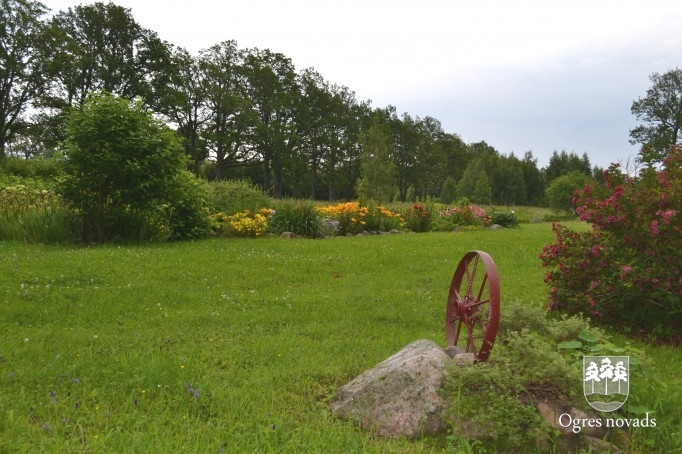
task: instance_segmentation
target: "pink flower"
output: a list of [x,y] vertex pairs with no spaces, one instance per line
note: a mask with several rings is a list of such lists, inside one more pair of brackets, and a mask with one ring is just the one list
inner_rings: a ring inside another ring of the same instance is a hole
[[620,274],[620,278],[623,279],[626,275],[632,271],[632,267],[625,265],[624,267],[623,265],[622,271]]
[[658,221],[652,221],[651,224],[651,232],[653,236],[658,236],[660,232],[659,233]]
[[662,220],[664,224],[668,225],[670,224],[673,217],[677,214],[676,210],[669,209],[664,211],[660,210],[655,214],[662,217]]

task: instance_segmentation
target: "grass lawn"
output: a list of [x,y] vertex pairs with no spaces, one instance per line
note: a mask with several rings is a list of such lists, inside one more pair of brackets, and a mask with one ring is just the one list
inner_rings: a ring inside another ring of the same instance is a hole
[[[542,246],[554,241],[550,224],[526,224],[511,230],[388,235],[318,240],[267,238],[253,240],[223,239],[145,246],[63,247],[0,242],[0,452],[380,452],[438,452],[449,449],[446,437],[411,440],[382,440],[330,415],[327,402],[338,387],[420,337],[445,344],[444,317],[448,287],[458,261],[468,250],[483,249],[495,259],[501,279],[502,311],[507,304],[543,305],[547,294],[538,255]],[[650,356],[662,365],[660,379],[666,395],[659,398],[659,388],[650,388],[651,398],[661,400],[660,410],[675,402],[679,421],[682,354],[674,348],[655,348]],[[669,436],[663,413],[659,430]]]

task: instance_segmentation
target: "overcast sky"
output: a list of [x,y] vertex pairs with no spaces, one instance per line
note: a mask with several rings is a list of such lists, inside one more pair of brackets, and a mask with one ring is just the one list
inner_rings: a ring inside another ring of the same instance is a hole
[[[313,66],[327,81],[350,88],[360,100],[371,100],[373,107],[395,106],[399,114],[438,118],[446,132],[458,134],[466,143],[484,140],[503,154],[533,152],[540,167],[546,166],[553,150],[588,154],[591,164],[606,167],[613,162],[623,162],[637,153],[638,147],[629,144],[629,131],[636,123],[630,109],[632,102],[646,93],[651,73],[682,67],[682,2],[678,0],[553,0],[238,0],[118,0],[113,3],[129,8],[139,25],[157,32],[161,38],[194,53],[226,40],[235,40],[240,48],[266,48],[291,58],[298,71]],[[46,0],[42,2],[54,12],[92,1]]]

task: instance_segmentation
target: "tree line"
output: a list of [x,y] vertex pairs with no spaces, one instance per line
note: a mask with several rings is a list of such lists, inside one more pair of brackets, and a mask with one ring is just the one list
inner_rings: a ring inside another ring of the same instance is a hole
[[592,169],[587,155],[555,151],[547,167],[540,170],[531,150],[520,157],[502,154],[484,142],[466,144],[457,134],[446,132],[436,118],[399,114],[393,106],[374,108],[369,101],[357,100],[352,89],[329,82],[312,67],[298,71],[289,57],[266,49],[242,49],[232,39],[199,51],[197,55],[162,40],[154,31],[143,28],[135,21],[130,10],[108,2],[76,6],[47,17],[48,8],[32,0],[0,0],[0,61],[0,159],[10,155],[32,156],[58,152],[65,137],[65,118],[72,109],[80,109],[91,92],[105,92],[140,101],[182,137],[189,168],[197,174],[211,179],[244,178],[260,185],[274,197],[292,196],[334,200],[354,198],[358,183],[387,199],[403,201],[429,197],[455,200],[464,196],[477,203],[506,204],[541,204],[547,185],[556,177],[577,171],[589,176],[600,174],[602,169]]

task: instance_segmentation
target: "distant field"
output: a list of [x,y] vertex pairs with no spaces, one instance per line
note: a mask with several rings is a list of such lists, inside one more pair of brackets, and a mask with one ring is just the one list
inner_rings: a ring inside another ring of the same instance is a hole
[[553,241],[550,224],[541,223],[508,230],[372,236],[318,240],[267,238],[253,240],[221,239],[147,246],[59,247],[0,242],[0,452],[440,452],[448,447],[446,437],[411,441],[378,439],[330,415],[327,402],[339,386],[416,339],[425,338],[444,344],[445,299],[456,264],[465,252],[479,248],[491,254],[499,269],[503,304],[544,304],[547,295],[538,255],[542,246]]

